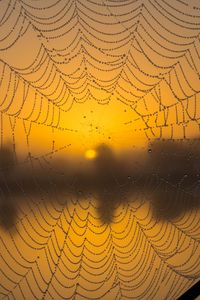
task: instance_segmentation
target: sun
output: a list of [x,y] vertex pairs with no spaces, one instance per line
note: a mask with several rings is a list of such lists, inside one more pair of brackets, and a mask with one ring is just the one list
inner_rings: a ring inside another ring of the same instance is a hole
[[97,154],[97,151],[93,149],[88,149],[85,153],[85,157],[86,159],[91,160],[95,158],[96,158]]

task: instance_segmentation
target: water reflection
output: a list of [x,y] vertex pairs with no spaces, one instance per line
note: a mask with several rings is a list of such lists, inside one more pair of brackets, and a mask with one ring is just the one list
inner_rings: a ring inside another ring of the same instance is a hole
[[96,196],[99,202],[99,208],[98,212],[102,221],[108,223],[112,222],[115,207],[123,203],[127,203],[141,196],[146,198],[146,200],[150,200],[154,216],[159,220],[171,220],[190,210],[199,208],[200,204],[200,152],[199,141],[192,141],[175,142],[171,141],[157,141],[152,144],[147,151],[127,151],[117,155],[105,144],[99,145],[96,150],[97,154],[92,160],[79,164],[73,160],[46,161],[45,165],[40,163],[36,160],[30,158],[27,163],[14,165],[14,155],[9,145],[0,149],[0,223],[6,228],[10,228],[15,222],[18,211],[18,203],[15,199],[20,197],[24,201],[23,191],[32,195],[38,194],[45,190],[50,196],[49,201],[55,200],[54,194],[56,189],[58,193],[64,193],[65,195],[82,198],[92,194]]

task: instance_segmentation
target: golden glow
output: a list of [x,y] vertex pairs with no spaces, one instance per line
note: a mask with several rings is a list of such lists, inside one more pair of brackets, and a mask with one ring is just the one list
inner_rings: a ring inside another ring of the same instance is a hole
[[97,152],[93,149],[88,149],[85,153],[85,158],[89,160],[91,160],[95,158],[96,158],[97,154]]
[[[95,147],[102,144],[109,147],[116,156],[142,149],[148,155],[149,144],[156,140],[179,140],[200,137],[200,67],[199,19],[200,0],[181,1],[87,1],[83,0],[75,1],[39,0],[13,1],[5,0],[0,3],[0,147],[10,141],[16,153],[16,166],[20,171],[16,183],[8,187],[12,202],[17,203],[16,230],[7,232],[0,227],[0,263],[1,277],[0,298],[29,299],[117,299],[121,298],[156,299],[177,298],[200,275],[199,252],[200,229],[197,225],[199,221],[199,211],[189,212],[173,222],[157,222],[151,210],[151,195],[146,196],[150,201],[144,201],[145,195],[139,200],[137,188],[132,199],[113,169],[111,184],[102,179],[100,192],[91,186],[80,186],[85,174],[89,174],[86,181],[94,174],[101,175],[100,165],[94,163],[99,154]],[[100,215],[101,207],[99,197],[105,200],[106,206],[111,201],[116,201],[116,207],[113,211],[113,224],[103,224]],[[38,182],[33,191],[25,188],[21,177],[27,168]],[[49,170],[49,187],[43,189],[33,169]],[[65,173],[74,180],[66,180],[66,192],[57,181],[65,182]],[[188,196],[180,185],[180,198]],[[139,154],[136,159],[137,167],[143,163]],[[136,187],[131,174],[128,186]],[[171,194],[172,187],[166,182],[166,190]],[[115,179],[116,187],[112,192],[110,186]],[[163,181],[158,180],[156,185],[164,186]],[[77,196],[70,192],[77,188]],[[4,209],[0,209],[0,220]]]

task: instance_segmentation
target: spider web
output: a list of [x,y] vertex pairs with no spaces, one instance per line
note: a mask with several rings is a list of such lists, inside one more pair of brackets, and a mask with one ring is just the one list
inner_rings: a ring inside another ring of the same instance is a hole
[[[106,108],[113,101],[132,111],[132,118],[127,117],[123,124],[126,131],[145,136],[148,143],[156,139],[161,140],[185,141],[199,138],[200,98],[200,6],[198,1],[132,0],[94,0],[52,0],[48,1],[12,0],[1,0],[0,27],[0,109],[1,147],[10,137],[15,155],[15,166],[27,165],[35,181],[35,187],[39,192],[39,202],[17,182],[23,196],[28,199],[25,207],[19,207],[19,213],[14,230],[5,231],[1,230],[0,236],[1,250],[1,271],[0,294],[2,299],[175,299],[199,279],[199,243],[200,239],[199,214],[197,209],[171,221],[161,223],[156,221],[152,213],[150,204],[144,201],[126,203],[115,208],[112,224],[104,224],[97,213],[98,203],[93,194],[81,199],[77,190],[77,197],[69,197],[67,203],[62,201],[65,197],[49,174],[51,192],[42,188],[34,173],[34,165],[38,164],[43,168],[61,175],[51,162],[62,153],[69,151],[74,142],[64,138],[70,133],[77,136],[81,127],[66,121],[74,106],[81,105],[81,110],[90,100]],[[45,142],[45,151],[39,152],[34,145],[37,130],[48,132]],[[19,160],[17,153],[18,142],[26,149],[26,159]],[[95,130],[91,125],[91,131],[98,130],[101,136],[105,134],[101,128],[102,116]],[[52,198],[58,201],[45,202]],[[79,137],[84,145],[84,137]],[[113,139],[112,132],[108,136]]]

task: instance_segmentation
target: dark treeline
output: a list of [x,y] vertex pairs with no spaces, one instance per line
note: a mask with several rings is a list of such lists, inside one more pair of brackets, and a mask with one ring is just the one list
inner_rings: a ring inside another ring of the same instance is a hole
[[147,151],[125,151],[118,156],[107,145],[103,144],[97,147],[97,157],[90,161],[85,161],[82,163],[78,163],[78,158],[74,160],[69,158],[57,160],[42,160],[29,159],[27,163],[19,164],[15,163],[15,158],[10,146],[3,146],[0,151],[0,221],[2,226],[9,228],[15,223],[18,207],[17,199],[24,201],[23,190],[27,193],[35,196],[42,191],[47,191],[49,195],[54,195],[55,191],[64,194],[66,199],[70,196],[82,198],[88,195],[95,195],[99,202],[99,213],[102,221],[109,223],[112,222],[113,212],[117,205],[128,202],[140,197],[145,198],[151,201],[154,216],[159,220],[171,220],[179,216],[189,210],[198,209],[200,205],[200,144],[199,140],[194,140],[177,142],[171,141],[156,141],[151,145]]

